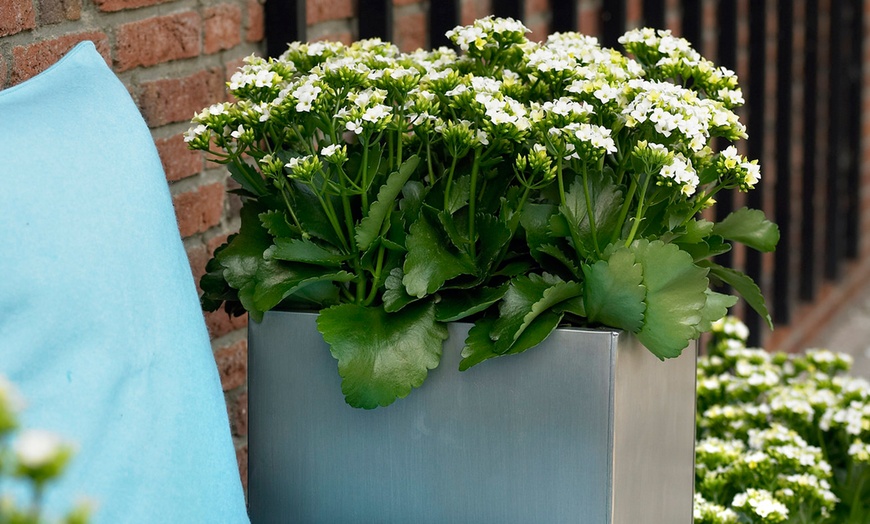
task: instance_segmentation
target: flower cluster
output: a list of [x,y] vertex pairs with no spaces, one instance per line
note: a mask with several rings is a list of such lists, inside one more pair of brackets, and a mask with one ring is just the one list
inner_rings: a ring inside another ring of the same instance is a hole
[[[15,481],[31,488],[33,500],[27,509],[21,509],[13,497],[5,496],[0,490],[0,523],[39,524],[48,522],[41,513],[41,505],[46,487],[61,475],[72,455],[72,447],[54,434],[46,431],[29,429],[20,432],[10,446],[6,447],[6,442],[18,428],[18,415],[23,406],[23,402],[17,391],[9,381],[0,375],[0,481],[7,475]],[[84,524],[89,521],[89,508],[83,505],[66,515],[63,521],[67,524]],[[1,487],[6,483],[0,482]]]
[[748,333],[745,325],[732,316],[715,322],[708,355],[698,359],[698,439],[696,445],[696,522],[709,523],[742,522],[843,522],[850,514],[853,522],[864,522],[869,515],[870,490],[865,484],[870,476],[870,382],[841,374],[851,367],[850,356],[820,349],[809,350],[800,355],[774,354],[744,346]]
[[[668,32],[631,31],[623,38],[630,55],[600,46],[596,39],[574,33],[554,34],[541,44],[526,39],[527,28],[517,20],[488,17],[447,33],[460,52],[445,48],[407,53],[377,39],[346,44],[332,42],[294,43],[277,60],[249,57],[227,85],[235,101],[211,105],[195,115],[185,139],[191,148],[210,152],[210,159],[227,165],[244,201],[241,232],[216,252],[202,283],[204,307],[239,314],[247,310],[255,320],[271,308],[314,308],[327,316],[318,325],[326,340],[345,340],[331,329],[347,324],[331,317],[376,310],[395,331],[356,341],[361,355],[407,333],[429,333],[425,346],[435,352],[443,337],[443,321],[467,319],[477,324],[464,349],[463,369],[493,357],[524,351],[547,337],[561,322],[632,330],[657,357],[673,358],[737,300],[709,289],[711,278],[755,294],[747,276],[709,261],[737,241],[762,252],[774,249],[779,230],[758,211],[742,209],[716,225],[698,216],[722,189],[750,190],[759,180],[758,166],[729,148],[717,153],[709,146],[715,138],[733,142],[746,136],[733,109],[742,102],[733,72],[716,68]],[[350,403],[380,406],[421,383],[430,365],[404,354],[393,363],[405,371],[344,387],[367,397]],[[749,301],[769,320],[760,295]],[[344,381],[369,375],[347,372]],[[417,339],[401,347],[423,347]],[[659,276],[673,283],[651,284]],[[624,299],[608,300],[615,291]]]

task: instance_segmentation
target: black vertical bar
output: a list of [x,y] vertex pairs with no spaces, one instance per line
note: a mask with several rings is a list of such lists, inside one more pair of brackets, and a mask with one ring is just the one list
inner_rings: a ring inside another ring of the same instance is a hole
[[776,104],[775,165],[776,172],[775,189],[775,219],[780,229],[781,237],[774,256],[773,287],[772,293],[773,303],[773,317],[776,322],[784,324],[790,322],[795,292],[793,269],[796,261],[793,257],[791,233],[794,219],[791,213],[793,172],[791,168],[792,122],[792,85],[794,81],[792,70],[792,60],[794,24],[793,5],[791,1],[777,2]]
[[358,0],[357,5],[357,12],[359,36],[361,39],[370,38],[380,38],[387,41],[392,40],[393,34],[393,5],[391,0]]
[[[721,0],[719,4],[717,14],[719,30],[717,49],[717,63],[732,70],[736,70],[737,44],[737,0]],[[734,190],[717,193],[717,200],[715,208],[717,221],[723,219],[734,210]],[[728,267],[733,267],[733,254],[729,252],[717,257],[717,262]],[[719,140],[720,148],[724,148],[728,145],[724,140]]]
[[578,2],[574,0],[550,0],[551,17],[550,28],[550,32],[568,32],[577,30],[578,14]]
[[525,9],[524,0],[494,0],[492,3],[493,15],[504,18],[508,17],[520,20],[524,19]]
[[643,26],[659,29],[665,29],[665,0],[643,0]]
[[454,28],[460,24],[461,10],[460,0],[434,0],[429,2],[428,25],[430,47],[435,48],[443,46],[450,46],[452,42],[445,36],[446,32]]
[[701,41],[702,13],[701,0],[683,0],[682,5],[682,11],[681,30],[682,36],[692,43],[694,49],[701,49],[702,39]]
[[[747,100],[748,117],[747,131],[749,135],[748,152],[750,158],[761,159],[764,153],[765,85],[766,51],[766,1],[750,1],[749,8],[750,41],[749,46],[749,78]],[[747,274],[763,287],[761,279],[761,254],[753,250],[747,250],[745,268]],[[761,337],[762,318],[752,312],[748,312],[744,319],[750,331],[749,344],[753,346],[759,345]],[[763,203],[764,183],[759,183],[756,188],[747,194],[748,207],[760,209]]]
[[850,258],[857,258],[859,245],[860,213],[860,184],[861,124],[862,107],[861,103],[863,40],[863,2],[859,0],[850,0],[848,4],[850,12],[846,15],[850,23],[846,43],[849,47],[847,79],[847,94],[846,98],[848,105],[846,121],[848,141],[847,163],[845,187],[853,189],[846,191],[845,236],[845,255]]
[[289,43],[306,40],[306,0],[267,0],[264,5],[264,19],[266,42],[266,54],[270,57],[277,57],[285,51]]
[[849,66],[843,62],[842,36],[844,32],[843,1],[832,0],[829,21],[830,46],[829,69],[828,145],[826,202],[827,206],[826,219],[826,247],[825,276],[832,280],[838,279],[841,272],[841,262],[845,249],[845,230],[843,218],[844,200],[842,196],[845,188],[841,169],[843,136],[843,85],[842,78],[844,68]]
[[802,149],[803,156],[801,216],[802,220],[800,253],[801,259],[801,277],[799,281],[799,297],[804,300],[812,300],[815,296],[819,285],[817,261],[819,249],[816,232],[817,228],[817,175],[816,157],[818,118],[817,106],[818,90],[818,68],[819,12],[818,0],[805,0],[804,72],[804,89],[802,129],[803,136]]
[[618,46],[618,38],[624,34],[626,29],[626,18],[627,14],[626,7],[626,0],[611,0],[603,3],[600,12],[601,21],[602,43],[604,46],[614,48]]

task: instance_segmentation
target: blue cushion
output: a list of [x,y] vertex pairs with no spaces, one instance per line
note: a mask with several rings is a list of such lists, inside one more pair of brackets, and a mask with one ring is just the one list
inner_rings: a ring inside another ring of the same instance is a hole
[[57,516],[84,496],[96,503],[95,523],[231,523],[248,521],[220,382],[162,168],[148,129],[129,94],[90,42],[81,43],[43,74],[0,92],[0,327],[0,371],[15,383],[27,402],[22,425],[53,431],[74,442],[78,451],[61,483],[46,493],[49,513]]

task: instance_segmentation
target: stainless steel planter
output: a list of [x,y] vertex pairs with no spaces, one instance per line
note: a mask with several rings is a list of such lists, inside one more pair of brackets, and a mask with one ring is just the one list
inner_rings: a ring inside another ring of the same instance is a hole
[[695,384],[695,349],[693,345],[679,358],[661,363],[632,337],[615,331],[560,329],[541,345],[522,354],[491,360],[463,373],[457,371],[462,344],[470,324],[452,324],[440,365],[420,388],[388,407],[366,412],[345,405],[335,362],[315,326],[316,314],[268,312],[262,323],[249,324],[249,510],[253,523],[405,524],[486,523],[680,524],[692,522]]

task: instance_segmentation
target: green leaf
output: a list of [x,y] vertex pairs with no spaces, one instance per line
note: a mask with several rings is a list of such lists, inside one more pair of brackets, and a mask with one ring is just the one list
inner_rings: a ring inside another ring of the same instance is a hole
[[643,266],[644,284],[646,288],[646,308],[643,328],[636,334],[643,345],[661,359],[679,356],[690,340],[694,340],[699,335],[698,326],[702,322],[701,310],[706,305],[708,287],[707,270],[695,265],[691,255],[679,249],[676,245],[642,239],[632,243],[630,247],[639,263]]
[[358,247],[361,251],[365,251],[380,234],[385,219],[393,208],[397,198],[405,184],[413,173],[419,163],[419,156],[413,155],[403,162],[399,169],[390,174],[384,184],[380,187],[376,201],[369,208],[367,216],[362,219],[356,227],[355,236]]
[[[309,188],[294,182],[294,208],[298,219],[305,232],[329,243],[334,246],[338,247],[342,245],[337,234],[318,199]],[[339,215],[339,224],[343,219],[339,203],[333,201],[333,206]]]
[[623,200],[623,195],[618,186],[610,180],[605,178],[599,173],[589,173],[588,178],[588,185],[590,201],[593,206],[592,213],[595,223],[596,237],[599,243],[597,247],[593,241],[592,228],[589,218],[585,191],[580,177],[575,179],[565,197],[565,205],[559,207],[560,212],[567,222],[568,226],[575,232],[583,250],[587,253],[596,253],[611,236],[617,227],[620,208]]
[[227,164],[227,168],[232,178],[242,186],[246,190],[258,197],[262,197],[268,193],[268,189],[265,181],[260,173],[252,166],[244,162],[232,162]]
[[498,262],[499,256],[506,245],[511,239],[511,233],[507,225],[502,222],[495,216],[488,214],[476,214],[476,224],[478,232],[479,244],[479,250],[477,254],[477,266],[483,272],[488,272],[492,266]]
[[563,265],[570,271],[573,276],[579,280],[582,273],[575,263],[575,261],[561,249],[558,246],[551,244],[540,245],[537,251],[539,253],[548,255],[552,257]]
[[240,232],[234,236],[227,246],[216,253],[216,260],[223,268],[223,277],[230,286],[238,291],[238,299],[256,322],[262,318],[263,309],[257,308],[254,299],[254,290],[256,285],[259,266],[265,262],[263,254],[270,247],[272,240],[268,233],[262,226],[258,216],[260,211],[255,203],[249,202],[244,205],[240,211],[241,221]]
[[282,211],[270,211],[259,214],[259,218],[261,223],[273,237],[278,238],[284,237],[287,238],[298,237],[301,233],[298,228],[292,226],[287,222],[285,213]]
[[732,287],[767,323],[770,328],[774,329],[772,319],[766,306],[764,298],[760,290],[751,277],[739,271],[721,266],[712,262],[704,261],[698,265],[709,268],[711,275]]
[[403,282],[408,294],[421,298],[438,290],[447,280],[463,274],[474,274],[476,269],[474,265],[465,254],[450,248],[447,239],[428,221],[425,214],[421,214],[418,219],[410,228],[410,232],[406,239],[406,245],[408,250],[403,269],[404,273]]
[[492,328],[495,323],[496,318],[485,318],[478,321],[470,330],[461,354],[463,358],[460,362],[459,370],[464,371],[488,359],[509,354],[517,354],[525,351],[537,345],[547,338],[558,326],[563,316],[561,312],[548,311],[535,318],[522,333],[508,352],[500,353],[496,351],[495,344],[490,335]]
[[345,260],[349,259],[351,255],[346,255],[333,248],[327,248],[309,240],[295,238],[291,239],[285,238],[277,238],[274,244],[265,253],[265,258],[294,262],[300,262],[329,267],[340,267]]
[[685,227],[685,233],[678,238],[681,243],[698,243],[709,237],[713,230],[714,226],[712,222],[702,219],[697,220],[692,220],[687,223]]
[[407,305],[419,299],[412,296],[407,293],[402,282],[404,275],[402,268],[396,267],[391,270],[385,281],[385,290],[382,297],[384,302],[384,309],[388,312],[395,312],[400,310]]
[[708,288],[706,291],[707,295],[707,300],[702,312],[702,320],[698,327],[700,333],[709,332],[712,328],[712,324],[725,316],[728,312],[728,308],[732,307],[739,300],[736,296],[718,293],[713,291]]
[[556,206],[547,204],[537,204],[529,203],[524,206],[520,216],[520,223],[525,233],[528,246],[532,252],[536,251],[539,246],[553,242],[550,229],[550,218],[556,214],[557,210]]
[[506,283],[501,286],[493,288],[489,287],[480,287],[469,290],[452,290],[441,295],[441,299],[436,306],[436,319],[442,322],[449,322],[461,320],[469,316],[483,311],[503,297],[509,287]]
[[742,243],[751,248],[764,252],[769,252],[774,250],[780,238],[780,234],[778,226],[766,218],[762,210],[743,208],[730,214],[713,228],[713,233],[721,236],[725,239]]
[[470,192],[470,175],[466,175],[455,178],[451,190],[445,211],[449,214],[453,214],[457,211],[468,205]]
[[584,299],[585,310],[590,321],[636,333],[640,331],[644,323],[646,289],[643,283],[644,277],[642,265],[636,261],[634,253],[629,248],[621,248],[614,251],[607,260],[602,260],[590,265],[584,265],[582,269],[585,276]]
[[346,282],[353,280],[356,276],[345,271],[339,271],[318,266],[298,263],[284,263],[274,260],[267,260],[259,265],[256,277],[252,298],[254,306],[261,311],[267,311],[273,308],[289,296],[308,285],[319,281]]
[[582,295],[582,285],[576,282],[566,282],[554,276],[546,274],[542,275],[533,274],[527,277],[519,277],[510,282],[510,286],[499,306],[499,316],[492,330],[491,336],[495,342],[495,351],[499,353],[505,353],[509,351],[523,332],[537,317],[558,304],[569,299]]
[[408,306],[398,313],[388,313],[379,307],[366,307],[354,304],[342,304],[322,310],[317,318],[317,327],[330,347],[331,354],[338,362],[338,370],[342,380],[342,391],[348,404],[354,407],[369,409],[388,405],[397,399],[407,396],[413,387],[418,387],[424,382],[429,370],[438,366],[442,351],[442,344],[448,335],[447,328],[435,320],[434,305],[427,302]]

